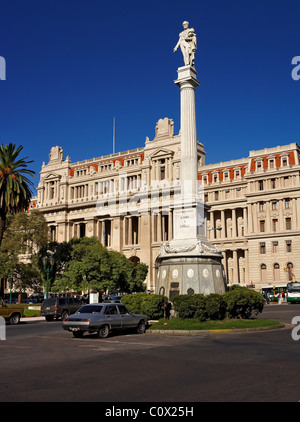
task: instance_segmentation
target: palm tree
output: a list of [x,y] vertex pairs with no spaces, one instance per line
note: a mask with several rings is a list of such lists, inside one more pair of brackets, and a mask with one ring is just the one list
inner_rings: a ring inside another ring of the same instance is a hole
[[32,195],[31,188],[35,189],[32,181],[28,179],[28,176],[34,177],[35,172],[31,170],[27,169],[27,165],[34,161],[26,161],[27,157],[20,159],[18,157],[24,146],[15,147],[17,145],[10,143],[4,146],[1,142],[0,149],[0,247],[6,226],[6,222],[7,214],[10,213],[14,214],[18,212],[28,209]]

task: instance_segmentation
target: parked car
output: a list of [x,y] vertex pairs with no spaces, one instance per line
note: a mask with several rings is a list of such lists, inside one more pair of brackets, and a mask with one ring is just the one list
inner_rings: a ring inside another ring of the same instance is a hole
[[97,304],[93,304],[85,305],[78,310],[75,314],[69,316],[63,320],[63,329],[72,332],[74,337],[83,337],[85,332],[92,333],[97,333],[99,337],[106,338],[112,330],[136,329],[136,332],[140,334],[144,333],[148,324],[148,318],[143,315],[133,314],[127,309],[125,305],[117,303],[99,303]]
[[6,304],[0,297],[0,317],[2,317],[6,320],[10,322],[11,325],[19,324],[20,320],[24,315],[25,310],[24,306],[12,305]]
[[46,299],[43,303],[41,307],[41,315],[45,317],[47,321],[53,321],[55,317],[57,319],[59,318],[64,319],[70,315],[75,313],[82,305],[81,300],[76,298],[63,297],[54,298]]
[[121,298],[124,296],[115,296],[111,297],[108,297],[102,301],[105,303],[121,303]]
[[31,304],[36,303],[42,303],[44,300],[44,294],[33,294],[29,296],[30,297],[26,299],[25,303],[29,303],[27,304],[33,303]]

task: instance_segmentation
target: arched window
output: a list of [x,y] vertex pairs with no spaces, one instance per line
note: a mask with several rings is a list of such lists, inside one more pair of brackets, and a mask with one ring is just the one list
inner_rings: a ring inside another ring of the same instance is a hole
[[134,264],[132,265],[137,266],[140,262],[140,258],[139,258],[136,256],[132,256],[128,259]]
[[165,287],[161,286],[159,291],[159,295],[165,295]]
[[261,283],[266,283],[267,281],[267,268],[266,264],[261,264]]
[[273,266],[273,279],[274,283],[276,281],[280,281],[280,265],[277,263],[276,262]]

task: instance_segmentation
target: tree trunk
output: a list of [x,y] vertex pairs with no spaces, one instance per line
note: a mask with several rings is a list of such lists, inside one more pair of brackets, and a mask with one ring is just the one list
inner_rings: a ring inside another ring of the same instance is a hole
[[[2,243],[3,235],[5,230],[6,222],[6,215],[2,209],[0,211],[0,248]],[[3,297],[4,293],[4,285],[5,281],[4,279],[0,279],[0,297]]]

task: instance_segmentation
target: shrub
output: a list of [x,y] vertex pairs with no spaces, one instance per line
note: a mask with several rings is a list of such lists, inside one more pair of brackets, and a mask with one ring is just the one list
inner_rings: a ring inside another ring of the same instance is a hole
[[125,304],[132,313],[140,314],[144,314],[150,319],[159,319],[164,317],[164,310],[168,303],[168,298],[165,296],[155,294],[137,293],[126,295],[120,301]]
[[248,288],[239,286],[235,286],[230,291],[222,295],[214,293],[206,296],[200,294],[188,295],[190,294],[179,295],[172,298],[173,306],[179,317],[183,319],[196,318],[202,322],[206,321],[207,319],[214,320],[220,320],[225,319],[226,315],[230,318],[238,318],[249,319],[253,314],[257,314],[263,310],[264,300],[262,295]]
[[200,322],[204,322],[208,319],[206,306],[207,298],[202,294],[195,294],[194,297],[194,301],[196,308],[194,318],[197,318]]
[[186,295],[182,295],[174,296],[172,299],[174,309],[178,314],[179,317],[183,319],[192,318],[194,318],[196,310],[197,310],[196,306],[196,302],[194,298],[194,295],[184,294]]
[[226,314],[226,303],[224,299],[223,295],[213,293],[205,297],[205,306],[207,319],[216,320],[221,320],[225,318]]
[[136,293],[132,294],[129,294],[122,297],[121,302],[125,304],[127,307],[132,313],[141,314],[141,308],[142,302],[144,299],[145,293]]
[[156,320],[164,317],[164,310],[166,309],[168,302],[168,298],[165,296],[154,294],[147,294],[141,304],[141,313],[145,315],[150,319],[152,319]]
[[250,318],[252,314],[257,314],[263,311],[264,304],[264,300],[263,295],[248,288],[239,286],[236,286],[232,289],[224,294],[224,299],[226,303],[228,316],[232,318],[241,318],[246,319]]

